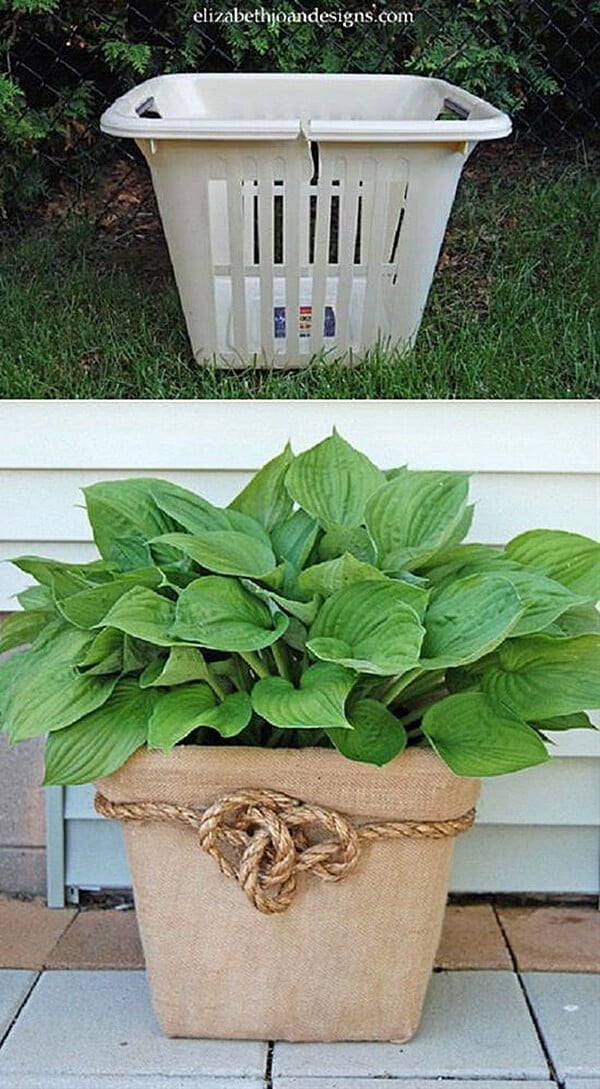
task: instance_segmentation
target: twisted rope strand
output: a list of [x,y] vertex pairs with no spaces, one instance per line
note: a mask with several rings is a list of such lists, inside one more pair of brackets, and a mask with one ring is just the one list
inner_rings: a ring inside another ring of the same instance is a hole
[[[460,834],[473,824],[476,812],[473,808],[458,817],[440,821],[405,821],[356,824],[348,817],[336,811],[306,803],[282,793],[269,790],[239,790],[225,795],[207,808],[194,808],[163,802],[112,802],[100,793],[95,796],[95,810],[102,816],[124,820],[154,820],[191,826],[197,833],[200,847],[212,857],[225,875],[236,879],[255,908],[265,914],[281,913],[288,908],[295,896],[298,873],[309,873],[325,881],[339,881],[346,877],[358,864],[363,844],[375,841],[408,838],[437,839]],[[331,838],[314,839],[315,832]],[[312,842],[308,834],[313,829]]]

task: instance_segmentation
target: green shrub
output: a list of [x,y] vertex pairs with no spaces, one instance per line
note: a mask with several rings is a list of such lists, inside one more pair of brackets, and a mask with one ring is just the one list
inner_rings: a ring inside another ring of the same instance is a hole
[[[5,60],[0,82],[0,208],[29,207],[47,193],[49,180],[63,174],[84,184],[93,174],[101,155],[97,141],[99,113],[115,96],[142,79],[163,72],[229,69],[291,71],[403,71],[442,76],[490,99],[513,114],[527,106],[532,95],[536,104],[562,90],[561,78],[552,73],[553,24],[564,34],[579,19],[568,0],[545,5],[493,0],[432,0],[414,9],[414,21],[405,25],[379,24],[351,29],[336,25],[320,28],[310,24],[276,25],[194,24],[193,16],[200,4],[189,2],[159,4],[147,1],[98,0],[91,8],[71,0],[0,0],[0,39]],[[340,7],[339,0],[320,0],[320,12],[365,11],[361,0]],[[263,6],[274,11],[312,9],[313,4],[265,0]],[[213,0],[213,10],[231,10],[230,0]],[[375,12],[398,6],[376,0]],[[259,7],[258,0],[247,0],[240,8]]]
[[431,746],[456,774],[478,776],[510,772],[547,761],[547,734],[591,725],[583,710],[600,701],[598,590],[600,545],[579,535],[545,529],[524,533],[503,548],[461,543],[471,524],[467,474],[396,469],[385,472],[335,434],[296,458],[289,447],[262,468],[225,510],[165,480],[145,478],[95,484],[85,490],[87,511],[101,559],[80,566],[26,556],[12,561],[39,583],[18,596],[23,609],[3,623],[0,651],[32,643],[0,665],[0,721],[13,743],[47,732],[46,783],[83,783],[115,770],[140,746],[168,750],[178,743],[333,747],[350,759],[383,766],[410,745]]

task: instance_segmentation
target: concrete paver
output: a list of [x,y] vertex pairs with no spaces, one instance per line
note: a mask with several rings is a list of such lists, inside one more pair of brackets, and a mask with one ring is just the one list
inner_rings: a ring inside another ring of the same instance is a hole
[[469,905],[451,905],[447,907],[441,939],[436,958],[436,966],[445,969],[497,969],[512,970],[511,958],[493,908],[488,904],[473,904]]
[[600,1089],[600,1077],[588,1079],[589,1078],[568,1078],[564,1084],[564,1089]]
[[510,973],[490,971],[470,972],[437,972],[431,979],[421,1026],[416,1036],[406,1044],[380,1043],[293,1044],[277,1043],[274,1050],[273,1076],[386,1077],[430,1077],[524,1079],[549,1080],[548,1068],[516,977]]
[[[5,1075],[0,1074],[0,1089],[265,1089],[264,1079],[199,1076],[194,1074],[178,1076],[144,1074],[131,1076],[115,1075],[19,1075],[18,1085],[13,1074]],[[324,1089],[320,1082],[315,1087],[314,1080],[311,1089]],[[521,1084],[521,1089],[530,1089],[529,1083]]]
[[86,1076],[88,1089],[91,1075],[156,1075],[168,1072],[172,1078],[184,1075],[234,1077],[263,1077],[267,1048],[264,1042],[170,1039],[162,1035],[152,1012],[144,973],[137,971],[86,971],[74,972],[53,971],[43,975],[0,1052],[0,1074],[20,1079],[27,1075],[54,1077],[60,1074]]
[[77,913],[75,908],[52,910],[47,909],[41,900],[23,901],[0,896],[0,968],[42,969],[47,957]]
[[[151,1010],[145,975],[140,971],[50,971],[40,976],[33,970],[7,969],[0,971],[0,1036],[6,1034],[0,1053],[0,1089],[146,1089],[263,1089],[268,1045],[259,1041],[173,1040],[162,1035]],[[405,1045],[370,1043],[306,1044],[276,1043],[273,1056],[273,1089],[371,1089],[376,1078],[406,1089],[432,1089],[448,1078],[454,1089],[553,1089],[552,1079],[516,975],[505,971],[436,972],[432,979],[421,1027],[416,1037]],[[549,1056],[564,1089],[600,1089],[600,976],[587,973],[526,973],[522,979]]]
[[[498,911],[506,937],[502,933],[494,910],[489,903],[448,906],[435,966],[449,970],[513,970],[507,939],[521,971],[600,971],[600,913],[592,907],[502,908]],[[0,968],[75,968],[79,969],[142,968],[144,963],[134,911],[91,909],[79,912],[73,908],[49,910],[41,900],[21,901],[0,896]]]
[[[397,1089],[436,1089],[436,1087],[450,1089],[556,1089],[556,1084],[550,1081],[496,1080],[457,1080],[453,1079],[449,1082],[442,1082],[437,1079],[409,1079],[401,1077],[383,1080],[383,1086],[387,1089],[391,1086]],[[349,1078],[284,1077],[273,1079],[273,1089],[379,1089],[379,1083],[372,1078]]]
[[541,907],[537,908],[499,908],[498,912],[520,971],[600,972],[600,912],[594,907]]
[[592,974],[540,973],[527,973],[522,977],[549,1054],[560,1078],[600,1077],[600,976]]
[[36,979],[35,971],[19,970],[5,970],[0,972],[0,1039],[4,1035],[15,1017]]
[[135,969],[144,967],[144,958],[134,911],[105,910],[101,911],[82,911],[50,952],[45,964],[49,968],[96,969]]

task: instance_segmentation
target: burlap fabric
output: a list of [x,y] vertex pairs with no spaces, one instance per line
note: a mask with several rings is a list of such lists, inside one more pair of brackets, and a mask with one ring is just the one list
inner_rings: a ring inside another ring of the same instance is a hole
[[[123,825],[134,886],[137,911],[155,1009],[163,1031],[172,1036],[301,1040],[408,1040],[416,1030],[441,928],[454,838],[383,840],[366,844],[355,871],[338,883],[328,883],[300,873],[295,900],[283,914],[264,915],[254,909],[240,890],[199,847],[194,830],[175,823],[126,821]],[[475,804],[479,790],[478,780],[456,778],[431,751],[412,749],[383,769],[352,763],[330,750],[267,750],[237,747],[185,747],[167,754],[139,752],[123,768],[97,785],[110,802],[168,802],[185,806],[205,806],[226,793],[242,788],[276,790],[366,821],[445,820],[461,816]]]

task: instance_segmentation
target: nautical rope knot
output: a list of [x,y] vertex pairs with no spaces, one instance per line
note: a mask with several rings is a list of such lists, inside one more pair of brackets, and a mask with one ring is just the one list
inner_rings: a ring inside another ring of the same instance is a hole
[[112,802],[98,792],[95,798],[95,808],[102,816],[128,820],[158,820],[185,824],[197,829],[200,847],[215,860],[225,875],[236,879],[256,909],[265,914],[281,913],[289,907],[297,891],[298,873],[309,873],[325,881],[339,881],[352,872],[357,865],[363,844],[370,841],[399,838],[439,838],[457,835],[471,826],[475,816],[474,808],[459,817],[440,821],[402,821],[356,825],[351,818],[331,809],[306,803],[282,793],[269,790],[239,790],[223,796],[208,808],[198,809],[167,803],[143,802],[132,803]]

